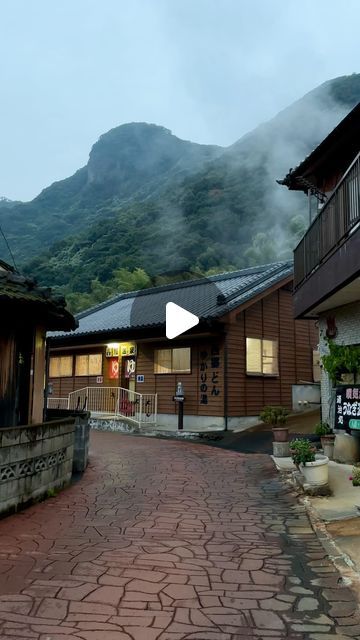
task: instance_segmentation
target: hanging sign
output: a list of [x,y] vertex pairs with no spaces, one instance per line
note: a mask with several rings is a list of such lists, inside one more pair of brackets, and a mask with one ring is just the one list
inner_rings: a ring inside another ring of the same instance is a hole
[[136,363],[135,359],[131,358],[128,358],[125,362],[125,378],[128,379],[133,378],[135,373]]
[[108,370],[108,375],[109,379],[118,379],[119,377],[119,359],[114,357],[109,359]]

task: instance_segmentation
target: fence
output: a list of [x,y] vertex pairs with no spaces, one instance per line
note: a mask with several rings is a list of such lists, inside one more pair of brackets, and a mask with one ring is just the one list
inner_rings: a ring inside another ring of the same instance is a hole
[[47,408],[50,409],[68,409],[69,398],[60,398],[48,397],[47,402]]
[[[68,398],[48,398],[48,408],[67,408],[71,410],[84,410],[89,411],[93,414],[109,416],[113,415],[125,418],[129,421],[137,424],[140,426],[145,424],[156,425],[157,415],[157,394],[142,394],[119,387],[86,387],[70,393]],[[64,405],[57,405],[56,401],[61,401]]]

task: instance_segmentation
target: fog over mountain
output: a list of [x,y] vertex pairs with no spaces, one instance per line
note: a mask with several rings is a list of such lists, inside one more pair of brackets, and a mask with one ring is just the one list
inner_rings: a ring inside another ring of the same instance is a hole
[[[145,123],[130,123],[119,126],[102,135],[92,148],[88,163],[72,176],[46,188],[31,202],[23,203],[0,200],[1,223],[19,266],[37,277],[39,282],[58,287],[67,294],[75,309],[106,297],[115,291],[164,281],[162,274],[201,274],[246,266],[281,258],[289,258],[306,221],[306,197],[288,191],[276,183],[291,167],[295,167],[360,100],[360,74],[354,74],[332,80],[318,87],[281,112],[270,121],[262,124],[227,148],[197,144],[179,139],[164,127]],[[4,245],[1,255],[2,259],[9,259]]]

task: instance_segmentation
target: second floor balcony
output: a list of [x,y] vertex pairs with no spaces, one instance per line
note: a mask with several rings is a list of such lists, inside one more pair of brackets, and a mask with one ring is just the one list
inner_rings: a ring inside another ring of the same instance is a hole
[[360,298],[360,207],[360,152],[350,166],[296,248],[294,254],[294,304],[296,317],[315,316],[321,311],[345,304]]

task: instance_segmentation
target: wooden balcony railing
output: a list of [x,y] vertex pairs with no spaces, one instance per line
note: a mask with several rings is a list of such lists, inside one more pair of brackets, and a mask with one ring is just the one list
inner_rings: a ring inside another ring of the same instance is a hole
[[313,271],[329,258],[332,253],[342,244],[360,222],[360,152],[345,174],[328,200],[312,223],[304,236],[294,251],[294,284],[295,290],[308,278]]

